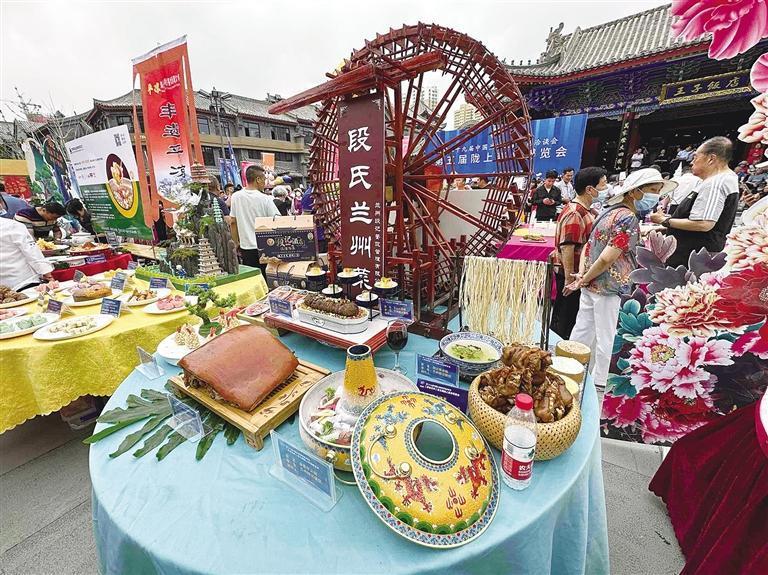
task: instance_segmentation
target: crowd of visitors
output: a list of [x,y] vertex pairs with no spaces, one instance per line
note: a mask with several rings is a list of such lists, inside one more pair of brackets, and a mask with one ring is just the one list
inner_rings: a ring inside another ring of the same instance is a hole
[[[733,226],[741,199],[748,200],[740,190],[739,175],[729,167],[733,153],[733,143],[726,137],[715,137],[704,142],[695,150],[681,149],[680,176],[666,178],[656,166],[638,168],[612,186],[608,181],[605,170],[598,167],[582,168],[573,179],[575,198],[564,206],[557,219],[553,259],[557,290],[551,326],[558,335],[593,346],[596,351],[594,377],[596,384],[604,386],[608,372],[622,295],[627,295],[633,286],[628,275],[636,268],[635,249],[641,237],[640,226],[647,212],[646,223],[676,238],[677,247],[665,264],[669,266],[687,265],[690,254],[703,248],[712,253],[722,252],[727,235]],[[557,173],[548,172],[543,182],[532,195],[530,202],[536,211],[538,220],[552,220],[559,204],[566,201],[556,183]]]

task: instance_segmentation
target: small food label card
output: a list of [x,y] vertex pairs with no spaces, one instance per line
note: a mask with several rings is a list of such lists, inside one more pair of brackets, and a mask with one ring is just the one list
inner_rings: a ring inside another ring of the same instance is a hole
[[54,313],[60,315],[69,315],[73,314],[72,310],[64,303],[53,298],[49,298],[46,310],[47,313]]
[[107,262],[106,255],[102,253],[100,254],[96,254],[92,256],[86,256],[85,259],[86,264],[101,263]]
[[268,298],[271,313],[289,318],[293,318],[292,309],[292,305],[290,301],[270,297]]
[[76,282],[80,282],[84,280],[87,277],[86,274],[79,270],[76,270],[74,273],[73,280]]
[[441,384],[422,379],[417,379],[417,385],[418,389],[423,392],[443,399],[457,408],[464,413],[466,413],[468,404],[468,391],[460,388]]
[[106,238],[109,245],[114,247],[119,246],[119,241],[116,233],[112,231],[107,231],[106,233],[105,231]]
[[104,298],[102,301],[100,313],[106,315],[111,315],[119,319],[120,315],[122,306],[122,301],[117,299],[109,298]]
[[203,438],[211,429],[202,422],[199,412],[195,409],[183,401],[179,399],[172,393],[166,394],[172,410],[172,416],[168,421],[168,425],[178,433],[183,436],[189,441],[196,442]]
[[396,300],[380,299],[380,308],[382,319],[388,320],[393,319],[401,319],[408,322],[413,321],[413,302],[409,300],[403,301]]
[[133,270],[137,269],[138,265],[138,262],[132,260],[128,264],[127,270]]
[[165,289],[169,287],[169,282],[167,278],[161,278],[151,278],[149,284],[149,289],[152,290]]
[[421,391],[441,398],[453,405],[466,414],[468,404],[468,391],[458,386],[459,376],[458,367],[440,359],[419,354],[417,358],[417,386]]
[[120,278],[120,274],[117,274],[112,278],[110,286],[112,290],[124,291],[127,279],[124,274]]
[[417,361],[417,373],[419,376],[437,383],[441,383],[457,387],[459,380],[459,371],[457,366],[438,358],[418,354]]
[[280,434],[272,430],[270,436],[273,446],[275,462],[270,471],[272,475],[305,497],[313,504],[324,511],[329,511],[336,503],[341,496],[341,492],[337,491],[334,479],[334,470],[332,464],[317,457],[296,446],[287,440]]
[[140,363],[137,369],[150,380],[157,378],[164,375],[164,371],[157,362],[156,358],[151,354],[138,345],[137,347],[137,351]]

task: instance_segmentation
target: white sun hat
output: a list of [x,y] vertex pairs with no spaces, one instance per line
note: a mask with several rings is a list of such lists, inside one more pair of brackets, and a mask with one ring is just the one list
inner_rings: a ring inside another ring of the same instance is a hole
[[642,186],[649,184],[662,183],[663,185],[659,193],[662,197],[677,188],[678,183],[670,180],[664,180],[660,172],[653,168],[644,168],[635,171],[628,175],[623,184],[622,188],[617,190],[613,196],[606,202],[606,205],[614,205],[623,201],[625,194]]

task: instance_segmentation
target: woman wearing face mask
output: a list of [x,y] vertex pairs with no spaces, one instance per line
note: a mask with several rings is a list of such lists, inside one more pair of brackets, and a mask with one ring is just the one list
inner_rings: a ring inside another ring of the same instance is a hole
[[578,290],[566,295],[564,292],[565,286],[573,282],[580,267],[580,260],[584,245],[588,240],[595,218],[589,207],[608,189],[605,169],[598,167],[587,167],[579,170],[574,179],[574,199],[565,206],[557,221],[555,233],[555,250],[553,254],[553,262],[555,266],[556,294],[550,328],[564,339],[568,339],[574,326],[579,307],[580,294]]
[[606,383],[622,294],[628,294],[632,288],[629,275],[635,268],[635,249],[640,237],[639,223],[636,204],[641,202],[647,194],[656,202],[660,193],[672,191],[678,185],[671,181],[665,181],[656,169],[646,168],[635,171],[627,177],[621,190],[608,200],[606,207],[594,223],[592,231],[582,254],[579,277],[564,289],[565,296],[581,288],[578,316],[570,338],[590,346],[596,341],[593,377],[596,386],[604,387]]

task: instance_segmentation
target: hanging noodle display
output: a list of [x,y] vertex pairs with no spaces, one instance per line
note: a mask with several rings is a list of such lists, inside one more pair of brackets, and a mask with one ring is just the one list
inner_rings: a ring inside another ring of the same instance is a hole
[[464,270],[460,290],[460,302],[462,306],[466,324],[470,330],[494,336],[505,343],[535,343],[536,323],[540,320],[547,274],[547,262],[503,259],[485,257],[467,256],[464,261]]

